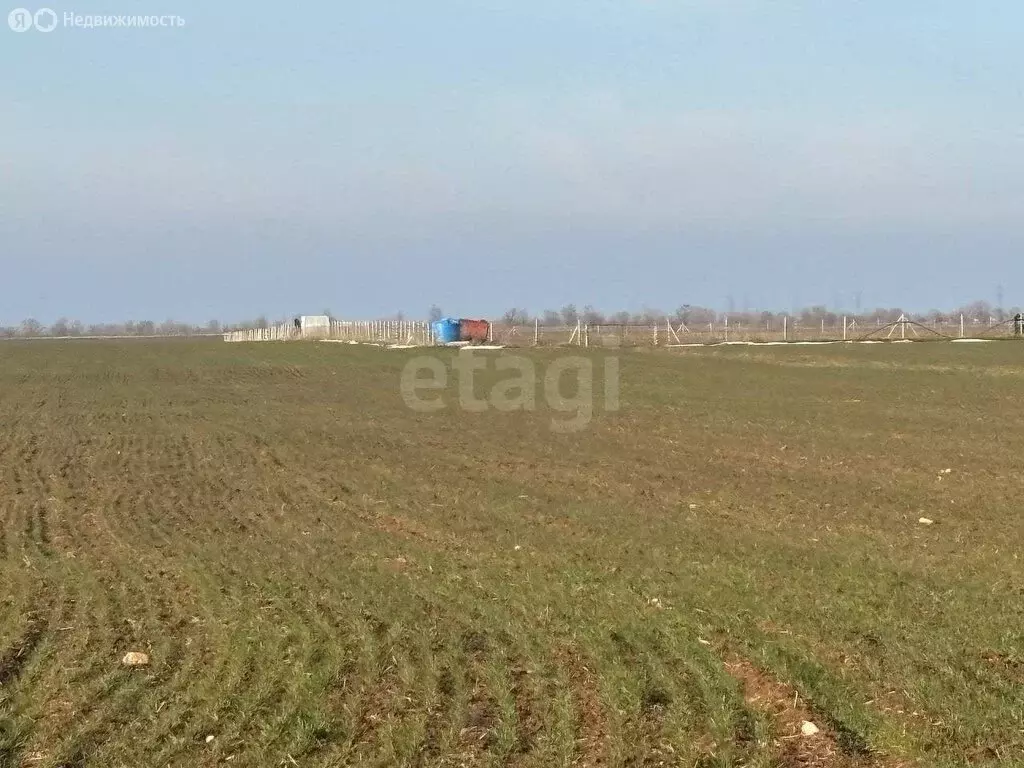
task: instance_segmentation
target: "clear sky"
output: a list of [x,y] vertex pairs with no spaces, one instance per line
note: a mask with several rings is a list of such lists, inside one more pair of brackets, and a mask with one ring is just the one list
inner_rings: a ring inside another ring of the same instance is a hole
[[183,28],[12,30],[0,21],[0,325],[67,315],[85,321],[238,319],[264,313],[274,317],[329,308],[339,317],[424,316],[433,302],[456,315],[494,315],[513,305],[537,311],[571,302],[612,310],[692,304],[777,309],[822,302],[843,309],[896,305],[923,310],[996,297],[1001,283],[1008,304],[1024,304],[1024,8],[1020,0],[452,0],[312,1],[300,4],[199,0],[53,0],[51,9],[76,14],[177,14]]

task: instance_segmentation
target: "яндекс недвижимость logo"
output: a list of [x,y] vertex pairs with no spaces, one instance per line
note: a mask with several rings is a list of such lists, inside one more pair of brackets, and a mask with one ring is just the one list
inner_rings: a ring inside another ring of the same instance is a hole
[[34,28],[42,32],[49,32],[54,30],[58,24],[57,14],[52,9],[43,8],[33,12],[23,8],[18,8],[11,11],[8,16],[9,27],[16,32],[25,32]]
[[185,26],[185,20],[177,15],[149,15],[79,14],[65,11],[61,17],[51,8],[42,8],[34,12],[25,8],[16,8],[8,13],[8,25],[13,32],[26,32],[34,29],[41,32],[51,32],[59,26],[81,29],[104,28],[172,28]]

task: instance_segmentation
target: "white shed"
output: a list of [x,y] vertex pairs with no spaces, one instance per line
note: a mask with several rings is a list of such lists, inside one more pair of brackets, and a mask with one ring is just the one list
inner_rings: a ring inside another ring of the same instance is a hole
[[300,316],[301,327],[303,331],[314,329],[328,329],[330,326],[330,317],[326,315],[315,315],[311,316]]

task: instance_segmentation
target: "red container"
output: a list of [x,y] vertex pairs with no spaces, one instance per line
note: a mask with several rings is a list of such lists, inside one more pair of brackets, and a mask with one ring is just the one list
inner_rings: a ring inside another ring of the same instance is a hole
[[460,340],[479,343],[488,341],[490,331],[490,323],[485,320],[460,319],[459,323],[460,333]]

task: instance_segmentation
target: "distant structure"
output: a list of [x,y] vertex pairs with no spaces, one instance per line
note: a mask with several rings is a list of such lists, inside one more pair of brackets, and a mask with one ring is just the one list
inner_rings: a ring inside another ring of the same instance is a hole
[[331,318],[326,315],[309,315],[307,316],[302,316],[298,318],[298,327],[302,332],[315,331],[325,332],[329,330],[331,325]]
[[490,322],[486,320],[477,320],[461,318],[442,318],[431,323],[432,332],[436,343],[443,344],[470,343],[482,344],[492,339],[492,327]]

